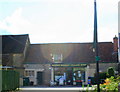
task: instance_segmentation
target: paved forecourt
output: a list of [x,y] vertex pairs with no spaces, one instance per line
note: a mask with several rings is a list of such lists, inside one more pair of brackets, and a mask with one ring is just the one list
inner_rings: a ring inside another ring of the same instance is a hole
[[43,87],[45,88],[41,87],[42,88],[38,87],[27,87],[25,88],[20,88],[19,92],[84,92],[82,91],[86,92],[88,89],[90,91],[95,90],[91,87],[83,87],[85,88],[81,87],[71,87],[61,88],[63,87],[59,88],[61,87],[55,88],[50,87],[52,88]]

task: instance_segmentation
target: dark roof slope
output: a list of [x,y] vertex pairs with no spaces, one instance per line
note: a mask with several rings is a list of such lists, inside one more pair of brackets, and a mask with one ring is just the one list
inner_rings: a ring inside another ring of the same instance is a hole
[[[91,43],[57,43],[53,44],[31,44],[29,48],[28,53],[26,57],[25,63],[53,63],[52,56],[50,55],[55,54],[62,54],[63,58],[62,62],[65,63],[90,63],[95,62],[95,53],[93,51],[93,44]],[[113,53],[113,43],[111,42],[102,42],[98,44],[99,48],[99,55],[101,59],[100,63],[101,62],[117,62],[118,60],[114,58]]]
[[28,38],[28,34],[24,34],[26,35],[1,35],[0,37],[2,37],[2,54],[15,53],[22,53],[24,50],[26,42]]

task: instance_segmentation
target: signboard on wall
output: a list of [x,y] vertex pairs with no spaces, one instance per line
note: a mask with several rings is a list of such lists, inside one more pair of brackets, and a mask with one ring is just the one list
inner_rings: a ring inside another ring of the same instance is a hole
[[57,64],[55,63],[50,65],[53,67],[86,67],[88,65],[86,64]]

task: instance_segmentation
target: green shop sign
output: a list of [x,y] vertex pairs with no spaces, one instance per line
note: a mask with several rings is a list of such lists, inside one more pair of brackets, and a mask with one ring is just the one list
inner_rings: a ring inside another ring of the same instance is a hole
[[88,65],[86,64],[51,64],[52,67],[86,67]]

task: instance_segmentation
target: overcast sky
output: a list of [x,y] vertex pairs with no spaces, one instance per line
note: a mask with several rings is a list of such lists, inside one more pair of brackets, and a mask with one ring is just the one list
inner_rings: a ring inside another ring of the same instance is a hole
[[[30,39],[31,43],[55,43],[74,42],[91,42],[93,41],[93,37],[94,11],[94,0],[0,0],[0,33],[1,35],[10,34],[29,34]],[[120,0],[97,0],[98,24],[98,41],[112,41],[113,37],[118,34],[118,1]]]

